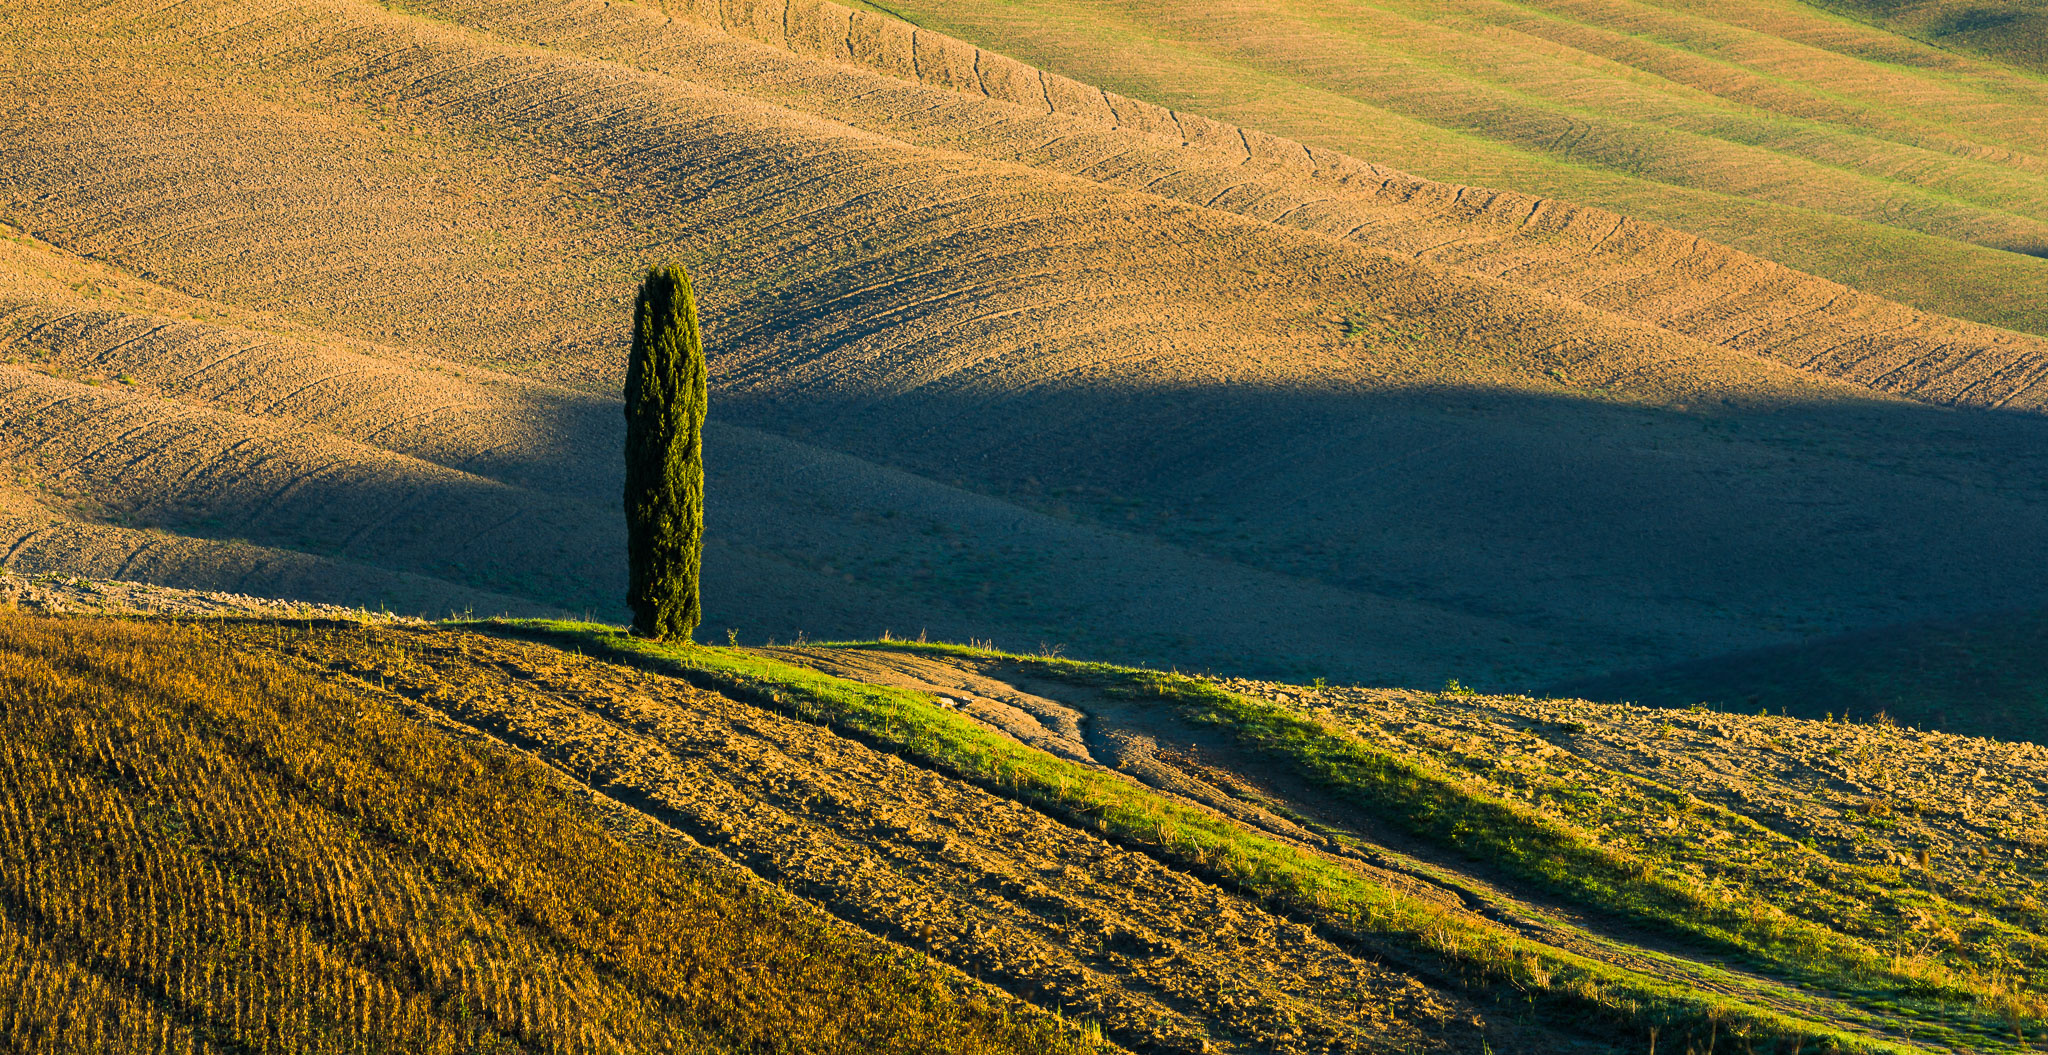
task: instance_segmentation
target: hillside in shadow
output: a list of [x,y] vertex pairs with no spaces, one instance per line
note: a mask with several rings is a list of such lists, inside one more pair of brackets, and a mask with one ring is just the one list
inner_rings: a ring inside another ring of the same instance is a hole
[[391,8],[352,0],[93,6],[46,0],[0,29],[11,91],[0,100],[0,359],[0,548],[21,572],[138,579],[432,612],[617,614],[620,592],[617,392],[631,282],[647,261],[674,255],[699,269],[713,377],[708,631],[748,640],[925,633],[1236,672],[1379,682],[1531,685],[1896,623],[2042,605],[2042,434],[2048,354],[2040,337],[1925,312],[1664,226],[1551,197],[1431,181],[1370,160],[1118,95],[901,22],[806,0],[668,17],[645,5],[482,0]]
[[2039,658],[2048,654],[2048,616],[2033,610],[1996,612],[1957,619],[1869,629],[1828,638],[1559,684],[1552,691],[1598,699],[1628,700],[1661,707],[1705,707],[1738,713],[1765,712],[1805,718],[1871,722],[1882,716],[1900,724],[1966,735],[2048,743],[2048,681]]

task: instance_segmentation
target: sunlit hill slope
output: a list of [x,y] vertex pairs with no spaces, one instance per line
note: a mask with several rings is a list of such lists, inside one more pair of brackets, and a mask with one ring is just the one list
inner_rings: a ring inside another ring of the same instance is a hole
[[0,872],[0,1047],[28,1052],[621,1051],[1643,1052],[1647,1050],[2024,1051],[2048,1022],[2041,970],[2041,837],[2048,766],[2039,748],[1901,728],[1477,694],[1242,682],[903,642],[749,649],[651,645],[592,624],[63,617],[0,616],[7,748],[0,752],[0,840],[17,866]]
[[[11,565],[433,612],[612,613],[620,598],[616,390],[631,277],[650,259],[677,255],[700,271],[713,371],[708,632],[752,639],[928,632],[1167,663],[1395,683],[1535,684],[1897,623],[2043,605],[2044,344],[2029,316],[2045,262],[2014,252],[2040,224],[2028,75],[1953,57],[1895,74],[1933,100],[1870,104],[1873,28],[1831,50],[1747,8],[1720,17],[1754,54],[1726,58],[1731,84],[1767,63],[1790,79],[1768,143],[1730,114],[1748,96],[1645,86],[1612,109],[1630,122],[1548,179],[1542,153],[1467,129],[1454,142],[1523,164],[1456,166],[1348,133],[1374,124],[1350,110],[1316,126],[1175,93],[1139,29],[1098,10],[1104,53],[1132,56],[1115,78],[955,4],[951,24],[986,47],[878,14],[811,2],[709,5],[204,1],[172,8],[36,1],[0,29],[0,209],[16,234],[0,245],[4,530]],[[1558,79],[1550,58],[1490,76],[1546,113],[1589,83]],[[1670,166],[1760,180],[1680,206]],[[1601,181],[1625,149],[1656,161],[1606,194]],[[1952,287],[1934,297],[1876,265],[1901,262]],[[1453,42],[1403,32],[1413,19],[1373,31],[1412,52]],[[1113,83],[1122,95],[1004,56],[1006,50]],[[1808,250],[1837,243],[1871,269],[1837,267]],[[1854,208],[1836,214],[1792,193],[1807,185]],[[1063,32],[1080,13],[1046,10],[1038,31]],[[1460,18],[1469,37],[1531,43]]]

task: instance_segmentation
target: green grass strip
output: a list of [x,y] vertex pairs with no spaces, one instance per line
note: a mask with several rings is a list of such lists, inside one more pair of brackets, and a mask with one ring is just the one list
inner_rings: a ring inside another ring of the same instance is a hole
[[2037,1024],[2021,1010],[1999,1011],[2008,991],[1936,961],[1898,961],[1865,944],[1757,901],[1740,899],[1601,842],[1574,826],[1487,793],[1418,761],[1380,751],[1353,733],[1272,702],[1230,692],[1204,679],[1108,664],[1000,653],[955,645],[891,641],[834,644],[830,647],[904,651],[1008,662],[1120,694],[1175,704],[1191,720],[1222,727],[1244,747],[1291,766],[1298,775],[1422,839],[1465,854],[1557,893],[1728,953],[1793,979],[1878,1008],[1907,996],[1965,1005],[1958,1009],[1983,1033]]
[[1397,821],[1408,833],[1490,864],[1555,892],[1713,947],[1799,980],[1860,997],[1918,996],[1979,1006],[1996,1002],[2000,992],[1964,971],[1926,960],[1903,969],[1895,959],[1858,941],[1759,902],[1737,898],[1636,855],[1606,845],[1574,826],[1491,794],[1414,759],[1383,752],[1351,732],[1276,703],[1233,693],[1201,678],[1109,664],[1001,653],[955,645],[891,641],[835,644],[829,647],[906,651],[1004,661],[1138,698],[1159,699],[1180,706],[1186,718],[1223,728],[1243,746],[1290,765],[1297,774],[1380,817]]
[[1754,902],[1732,897],[1658,867],[1653,860],[1599,843],[1574,826],[1482,791],[1416,760],[1379,751],[1354,734],[1269,701],[1232,693],[1198,679],[1111,668],[1083,672],[1166,694],[1189,711],[1190,718],[1227,729],[1242,745],[1289,764],[1298,774],[1378,816],[1395,820],[1408,832],[1585,903],[1605,908],[1791,975],[1847,991],[1869,992],[1872,981],[1888,981],[1900,993],[1972,1002],[1981,994],[1967,979],[1943,969],[1920,972],[1898,970],[1889,958],[1859,941]]
[[[497,620],[462,624],[465,628],[521,636],[676,675],[693,684],[823,725],[897,752],[1297,913],[1303,913],[1353,939],[1384,943],[1424,956],[1433,967],[1458,970],[1467,984],[1503,985],[1544,995],[1560,1014],[1658,1030],[1666,1037],[1742,1034],[1757,1050],[1895,1052],[1909,1049],[1716,994],[1691,989],[1541,944],[1392,890],[1320,856],[1241,827],[1217,815],[1173,801],[1119,775],[1070,762],[1001,736],[939,706],[929,695],[838,678],[740,650],[649,642],[602,624],[539,620]],[[1120,672],[1199,686],[1192,678],[1061,661],[1060,667],[1078,673]],[[933,649],[988,658],[1023,659],[970,649]]]

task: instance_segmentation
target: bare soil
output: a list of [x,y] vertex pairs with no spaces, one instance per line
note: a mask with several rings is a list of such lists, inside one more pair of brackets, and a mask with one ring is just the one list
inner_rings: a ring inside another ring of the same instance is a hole
[[239,632],[242,639],[354,685],[409,700],[424,714],[528,749],[610,801],[664,825],[845,920],[935,957],[1043,1007],[1100,1023],[1111,1040],[1137,1051],[1234,1052],[1554,1051],[1605,1048],[1594,1040],[1517,1023],[1514,1012],[1483,1005],[1266,911],[1257,904],[1016,804],[811,726],[650,675],[570,656],[552,648],[429,628],[359,627],[305,631],[259,622]]
[[143,614],[182,617],[263,617],[421,624],[421,619],[392,613],[223,592],[173,588],[150,583],[43,576],[27,579],[10,570],[0,568],[0,606],[42,615],[113,614]]
[[[1183,869],[823,729],[652,675],[543,646],[459,632],[376,614],[124,583],[5,580],[0,593],[27,610],[268,616],[268,621],[220,624],[240,641],[413,705],[422,717],[500,740],[549,761],[623,816],[649,820],[866,930],[923,951],[1026,1001],[1103,1023],[1113,1041],[1140,1051],[1601,1050],[1601,1043],[1450,980],[1409,950],[1377,947],[1310,919],[1291,921]],[[1596,836],[1901,955],[1955,955],[1975,963],[2044,929],[2040,832],[2048,829],[2048,759],[2045,749],[1895,728],[1508,697],[1230,681],[1220,684],[1355,731],[1377,746],[1460,775],[1486,794],[1531,803]],[[1788,981],[1659,929],[1583,903],[1413,836],[1170,706],[1103,690],[1022,661],[792,645],[762,653],[843,677],[920,692],[1017,741],[1121,776],[1483,924],[1675,983],[1902,1042],[1928,1026],[1896,1006]]]
[[1560,202],[1420,180],[1392,168],[1091,89],[935,34],[826,5],[736,4],[670,15],[642,5],[235,0],[91,6],[49,0],[23,7],[0,33],[0,209],[17,234],[0,243],[0,547],[22,571],[130,579],[416,612],[619,613],[616,386],[633,274],[654,256],[681,254],[700,269],[714,367],[710,628],[758,640],[916,632],[1262,675],[1404,683],[1536,684],[1894,622],[2048,603],[2044,456],[2040,339],[1917,312],[1650,224]]

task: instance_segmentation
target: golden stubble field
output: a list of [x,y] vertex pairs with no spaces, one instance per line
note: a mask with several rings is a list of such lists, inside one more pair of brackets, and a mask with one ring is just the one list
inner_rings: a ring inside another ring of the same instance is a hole
[[24,570],[137,578],[419,610],[612,612],[619,594],[615,459],[621,322],[636,267],[673,253],[701,270],[714,376],[709,627],[749,639],[917,633],[1254,671],[1425,683],[1566,677],[1916,618],[2042,604],[2042,339],[1910,308],[1667,228],[1551,199],[1437,183],[1367,160],[1131,100],[885,18],[807,2],[667,12],[634,4],[207,2],[175,6],[30,4],[3,31],[9,92],[0,106],[0,334],[6,552]]

